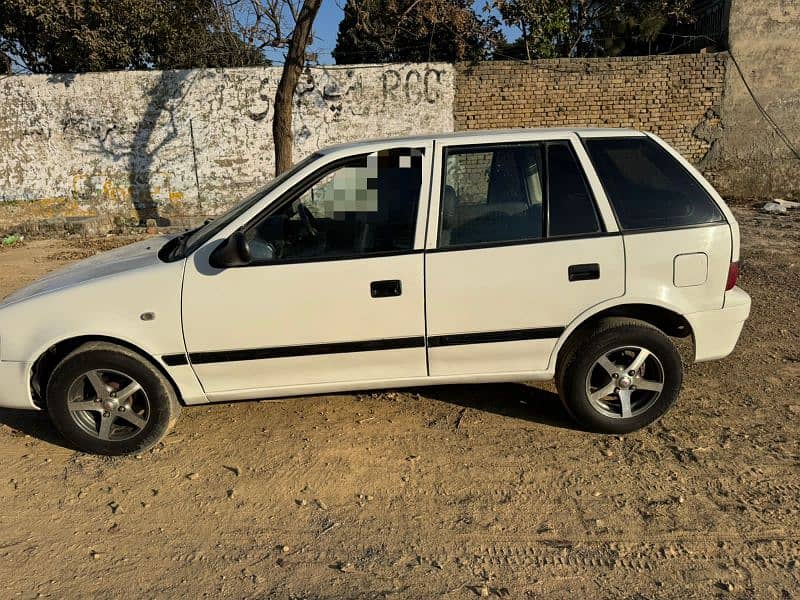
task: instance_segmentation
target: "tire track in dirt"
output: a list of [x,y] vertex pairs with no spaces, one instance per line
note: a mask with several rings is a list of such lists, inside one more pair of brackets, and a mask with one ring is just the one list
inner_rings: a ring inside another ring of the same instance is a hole
[[[493,598],[795,598],[800,596],[800,399],[797,394],[800,372],[800,215],[768,217],[746,208],[734,208],[743,230],[743,286],[753,295],[753,312],[734,355],[724,361],[689,365],[680,401],[661,422],[633,435],[605,436],[574,430],[549,384],[458,386],[187,408],[172,435],[141,458],[110,460],[78,454],[62,445],[43,414],[0,412],[0,572],[8,597],[124,597],[202,597],[306,599],[475,598],[485,591]],[[0,253],[0,288],[9,290],[38,276],[58,262],[114,244],[109,238],[99,242],[37,241]]]

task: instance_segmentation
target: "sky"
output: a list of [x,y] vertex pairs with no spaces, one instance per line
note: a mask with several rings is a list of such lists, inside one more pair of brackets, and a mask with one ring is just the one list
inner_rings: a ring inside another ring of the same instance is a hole
[[[331,54],[336,44],[339,24],[343,17],[343,8],[346,0],[323,0],[321,7],[314,24],[313,31],[315,38],[311,46],[310,51],[318,53],[318,63],[323,64],[331,64],[335,62]],[[486,0],[475,0],[473,6],[478,13],[485,4]],[[268,53],[269,57],[277,63],[282,61],[282,54],[273,55]],[[503,28],[508,38],[512,39],[516,36],[510,31]]]
[[[314,39],[308,52],[317,52],[319,64],[334,64],[332,52],[336,44],[339,24],[343,17],[343,6],[347,0],[323,0],[313,26]],[[285,53],[285,49],[275,50],[267,48],[265,52],[268,58],[275,64],[281,64]]]
[[[309,50],[318,54],[318,64],[335,64],[331,51],[335,48],[339,25],[343,17],[343,10],[346,0],[323,0],[313,26],[314,39]],[[283,64],[285,50],[267,49],[265,52],[268,58],[272,60],[275,65]],[[479,15],[488,0],[474,0],[473,7]],[[518,34],[501,25],[501,28],[509,40],[513,40]],[[18,65],[14,65],[15,72],[23,72]]]
[[339,24],[343,16],[343,0],[323,0],[321,7],[316,19],[313,30],[315,39],[311,49],[319,53],[319,62],[323,64],[330,64],[334,62],[333,58],[330,53],[335,48]]

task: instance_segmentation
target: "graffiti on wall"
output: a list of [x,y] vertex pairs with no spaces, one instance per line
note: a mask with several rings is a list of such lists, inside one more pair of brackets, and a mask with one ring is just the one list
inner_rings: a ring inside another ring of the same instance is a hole
[[384,103],[388,100],[395,100],[400,93],[411,104],[418,104],[423,101],[433,104],[439,101],[443,95],[441,90],[443,70],[428,67],[421,71],[414,68],[409,69],[404,73],[395,69],[388,69],[384,71],[382,76],[383,84],[383,95]]
[[[164,224],[181,222],[186,217],[216,214],[272,178],[274,167],[271,127],[274,93],[281,74],[279,68],[261,68],[84,74],[55,79],[44,76],[12,77],[0,82],[0,174],[0,221],[4,222],[4,209],[14,203],[58,199],[47,206],[78,206],[81,214],[113,215],[133,221],[154,218]],[[294,154],[297,159],[324,146],[359,139],[453,130],[454,73],[451,65],[425,65],[394,65],[356,68],[332,67],[305,69],[298,84],[293,107]]]
[[[307,105],[314,105],[323,110],[329,110],[339,115],[343,113],[357,115],[366,98],[364,77],[355,69],[306,69],[299,82],[296,94],[298,101]],[[399,102],[415,105],[425,102],[433,105],[444,98],[443,78],[446,74],[446,70],[430,67],[421,69],[413,68],[401,69],[387,68],[382,71],[381,78],[382,101],[383,105]],[[267,75],[259,81],[252,104],[247,111],[249,118],[255,121],[261,121],[271,117],[271,110],[277,81]]]

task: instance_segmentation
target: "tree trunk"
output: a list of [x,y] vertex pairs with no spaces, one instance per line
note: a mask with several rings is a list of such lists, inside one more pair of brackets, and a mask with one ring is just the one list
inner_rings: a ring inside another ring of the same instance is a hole
[[293,143],[292,126],[292,106],[294,94],[304,65],[306,49],[310,41],[311,28],[321,4],[321,0],[305,0],[298,15],[294,31],[289,42],[286,58],[280,80],[275,94],[273,125],[273,138],[275,149],[275,175],[279,175],[289,169],[292,165],[292,147]]
[[531,60],[531,57],[528,32],[525,24],[523,21],[522,26],[522,36],[525,46],[527,60],[530,64]]

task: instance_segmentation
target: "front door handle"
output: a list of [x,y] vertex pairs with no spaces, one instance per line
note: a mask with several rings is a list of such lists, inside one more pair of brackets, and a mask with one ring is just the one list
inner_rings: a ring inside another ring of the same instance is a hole
[[401,296],[402,292],[402,285],[400,280],[382,280],[380,281],[373,281],[370,285],[371,297],[376,298]]
[[600,269],[598,263],[591,263],[589,264],[578,264],[569,266],[568,271],[569,282],[589,280],[596,280],[600,278]]

